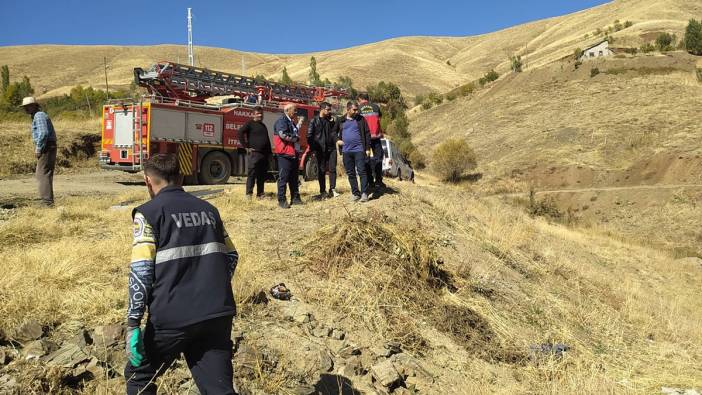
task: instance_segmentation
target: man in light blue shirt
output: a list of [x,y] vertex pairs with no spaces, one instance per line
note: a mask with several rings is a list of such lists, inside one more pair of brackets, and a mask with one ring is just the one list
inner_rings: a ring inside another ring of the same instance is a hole
[[53,184],[53,177],[55,166],[57,150],[56,140],[56,134],[52,122],[46,113],[42,111],[34,97],[24,97],[22,104],[24,111],[32,117],[32,138],[35,148],[35,156],[37,160],[36,176],[39,186],[39,195],[43,204],[47,206],[53,206],[54,201]]

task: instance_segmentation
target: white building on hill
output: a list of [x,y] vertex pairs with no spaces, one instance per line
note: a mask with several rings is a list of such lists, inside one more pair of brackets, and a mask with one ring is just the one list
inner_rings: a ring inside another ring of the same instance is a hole
[[582,55],[579,60],[582,61],[589,59],[601,57],[610,56],[614,54],[612,50],[610,50],[609,46],[609,42],[605,40],[599,43],[584,50]]

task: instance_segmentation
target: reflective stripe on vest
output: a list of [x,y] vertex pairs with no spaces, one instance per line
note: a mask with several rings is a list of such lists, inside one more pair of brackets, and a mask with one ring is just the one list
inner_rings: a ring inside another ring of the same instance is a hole
[[157,251],[156,255],[155,264],[159,264],[178,259],[198,257],[214,253],[227,253],[228,249],[224,244],[216,242],[212,242],[204,244],[188,246],[178,247]]

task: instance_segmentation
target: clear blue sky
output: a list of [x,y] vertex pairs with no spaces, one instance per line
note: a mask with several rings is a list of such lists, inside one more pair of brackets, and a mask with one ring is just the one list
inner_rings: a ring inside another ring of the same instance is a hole
[[503,0],[481,1],[439,0],[419,1],[407,0],[343,1],[221,0],[99,1],[59,0],[0,0],[0,46],[35,44],[105,44],[124,45],[187,44],[186,7],[192,7],[194,16],[194,43],[200,45],[269,53],[299,53],[348,47],[400,36],[419,35],[462,36],[486,33],[526,22],[569,13],[605,3],[605,0]]

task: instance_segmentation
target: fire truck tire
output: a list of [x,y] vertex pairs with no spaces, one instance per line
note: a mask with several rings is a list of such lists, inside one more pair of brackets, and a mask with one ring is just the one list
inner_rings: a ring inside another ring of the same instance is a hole
[[314,155],[308,155],[305,163],[304,170],[304,180],[309,181],[314,180],[318,178],[318,171]]
[[224,184],[230,178],[232,166],[228,155],[223,152],[215,151],[207,154],[202,160],[199,171],[198,176],[200,183],[205,185]]

